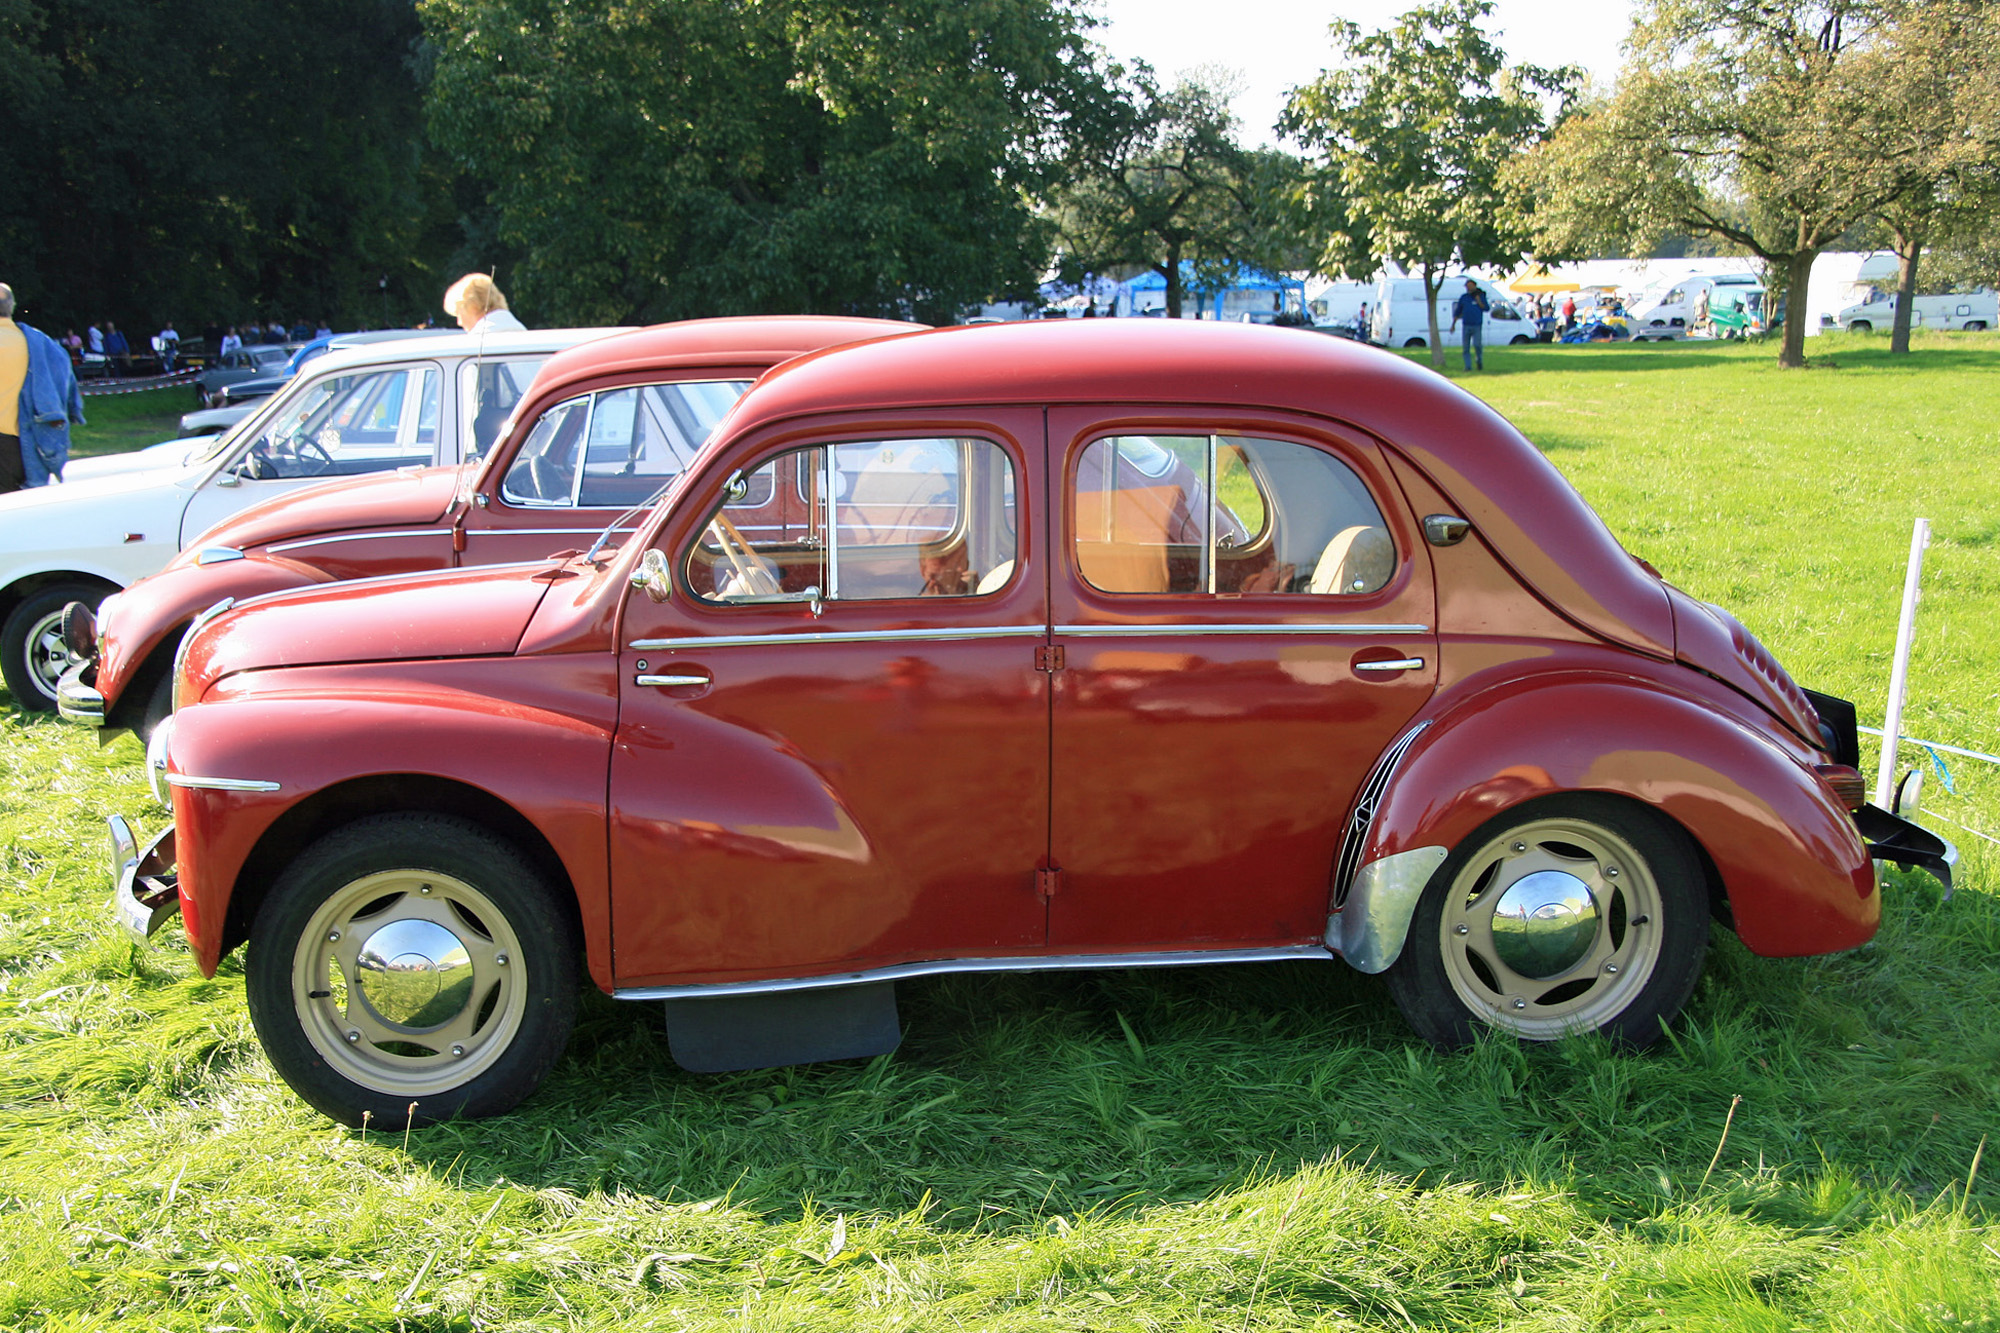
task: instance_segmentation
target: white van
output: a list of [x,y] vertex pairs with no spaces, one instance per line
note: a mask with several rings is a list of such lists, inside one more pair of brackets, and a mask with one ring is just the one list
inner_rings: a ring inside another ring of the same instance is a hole
[[1695,330],[1704,309],[1712,309],[1719,303],[1738,304],[1760,313],[1765,289],[1762,281],[1756,274],[1740,272],[1689,277],[1676,282],[1656,301],[1646,305],[1642,300],[1628,317],[1634,341],[1668,341],[1696,336]]
[[[1378,283],[1370,310],[1369,341],[1381,346],[1411,348],[1428,346],[1429,331],[1428,310],[1422,278],[1384,278]],[[1537,330],[1516,301],[1490,282],[1472,277],[1489,301],[1483,342],[1489,346],[1534,342]],[[1452,305],[1462,293],[1469,275],[1457,274],[1447,277],[1438,291],[1438,326],[1447,344],[1454,340],[1449,331]]]
[[[1914,297],[1911,315],[1912,327],[1950,330],[1981,331],[2000,325],[2000,298],[1990,291]],[[1843,330],[1863,332],[1878,328],[1886,330],[1893,326],[1897,297],[1891,296],[1850,306],[1837,313],[1836,321]]]

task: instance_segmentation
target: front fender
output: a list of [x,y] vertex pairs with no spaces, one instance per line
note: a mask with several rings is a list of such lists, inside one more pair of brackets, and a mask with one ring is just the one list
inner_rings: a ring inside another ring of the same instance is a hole
[[333,581],[324,572],[296,560],[259,554],[212,564],[177,564],[131,585],[117,596],[114,615],[100,617],[100,640],[94,686],[104,699],[106,715],[111,716],[123,694],[163,646],[170,656],[177,633],[201,611],[227,597],[242,601],[255,595]]
[[1663,686],[1625,678],[1540,678],[1483,692],[1433,717],[1393,770],[1362,837],[1357,884],[1366,884],[1369,866],[1426,849],[1451,849],[1494,816],[1536,797],[1580,790],[1624,796],[1662,810],[1694,838],[1719,873],[1737,934],[1752,951],[1765,956],[1811,955],[1852,948],[1872,938],[1881,914],[1873,869],[1852,817],[1808,768],[1805,753],[1789,754],[1780,742]]
[[[306,673],[320,678],[309,702],[274,693],[205,701],[175,713],[167,749],[171,775],[237,788],[174,785],[173,796],[183,924],[202,972],[211,974],[248,919],[239,903],[231,929],[233,899],[246,894],[259,900],[273,878],[311,841],[344,821],[401,808],[350,795],[383,790],[387,779],[421,805],[426,792],[463,788],[506,810],[546,842],[574,889],[593,978],[608,988],[611,976],[608,880],[604,804],[615,705],[593,710],[578,689],[580,664],[573,658],[489,662],[490,678],[461,691],[412,688],[414,682],[356,678],[352,692],[328,687],[332,668]],[[276,790],[242,789],[274,782]]]

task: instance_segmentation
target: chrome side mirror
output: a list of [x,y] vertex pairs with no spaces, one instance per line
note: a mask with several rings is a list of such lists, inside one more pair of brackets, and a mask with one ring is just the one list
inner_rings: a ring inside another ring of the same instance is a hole
[[643,590],[651,600],[657,603],[668,599],[672,592],[672,581],[663,553],[657,548],[646,550],[631,580],[633,587]]

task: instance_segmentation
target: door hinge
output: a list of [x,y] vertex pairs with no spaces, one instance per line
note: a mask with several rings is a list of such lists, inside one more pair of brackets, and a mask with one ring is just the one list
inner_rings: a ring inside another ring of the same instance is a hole
[[1044,645],[1036,647],[1035,668],[1039,671],[1059,671],[1066,668],[1066,654],[1064,645]]
[[1039,898],[1046,902],[1053,898],[1062,888],[1063,871],[1059,868],[1052,867],[1036,869],[1036,891]]

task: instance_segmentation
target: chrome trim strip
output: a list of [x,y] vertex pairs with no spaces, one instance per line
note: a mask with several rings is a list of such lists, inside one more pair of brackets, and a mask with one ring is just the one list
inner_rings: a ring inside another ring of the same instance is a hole
[[712,683],[712,678],[704,674],[680,674],[662,675],[642,674],[635,677],[635,684],[642,686],[687,687],[708,685]]
[[1296,960],[1329,961],[1334,955],[1322,945],[1302,945],[1265,948],[1145,953],[964,958],[902,964],[856,972],[755,981],[623,988],[614,990],[613,998],[624,1000],[651,1000],[705,998],[851,986],[947,973],[1027,972],[1086,969],[1156,967]]
[[1423,892],[1439,866],[1448,858],[1448,848],[1435,845],[1415,848],[1373,861],[1361,868],[1341,910],[1329,921],[1327,944],[1359,972],[1378,974],[1393,965],[1403,951],[1411,922]]
[[1360,662],[1354,664],[1354,670],[1376,672],[1419,670],[1425,666],[1425,659],[1421,657],[1411,657],[1402,659]]
[[197,556],[195,563],[200,566],[231,562],[246,559],[245,554],[238,548],[223,546],[210,546],[202,549]]
[[628,644],[629,650],[654,651],[792,643],[818,644],[874,642],[917,642],[975,640],[1025,637],[1044,638],[1048,631],[1044,625],[967,627],[948,629],[902,629],[818,632],[791,634],[778,632],[749,635],[726,635],[635,640]]
[[1336,862],[1332,887],[1334,908],[1337,913],[1344,904],[1360,867],[1360,860],[1374,815],[1388,784],[1408,749],[1432,724],[1427,718],[1409,729],[1385,751],[1365,781],[1356,799]]
[[196,789],[251,792],[273,792],[282,789],[277,781],[215,777],[204,777],[168,772],[163,777],[168,786],[187,789]]
[[275,544],[266,548],[269,553],[276,554],[318,546],[390,538],[436,536],[449,537],[451,528],[437,529],[380,530],[361,533],[316,537]]
[[1054,634],[1082,637],[1216,636],[1323,635],[1366,636],[1428,634],[1431,627],[1421,624],[1296,624],[1217,625],[1176,623],[1147,625],[1133,624],[1064,625],[1054,627]]

